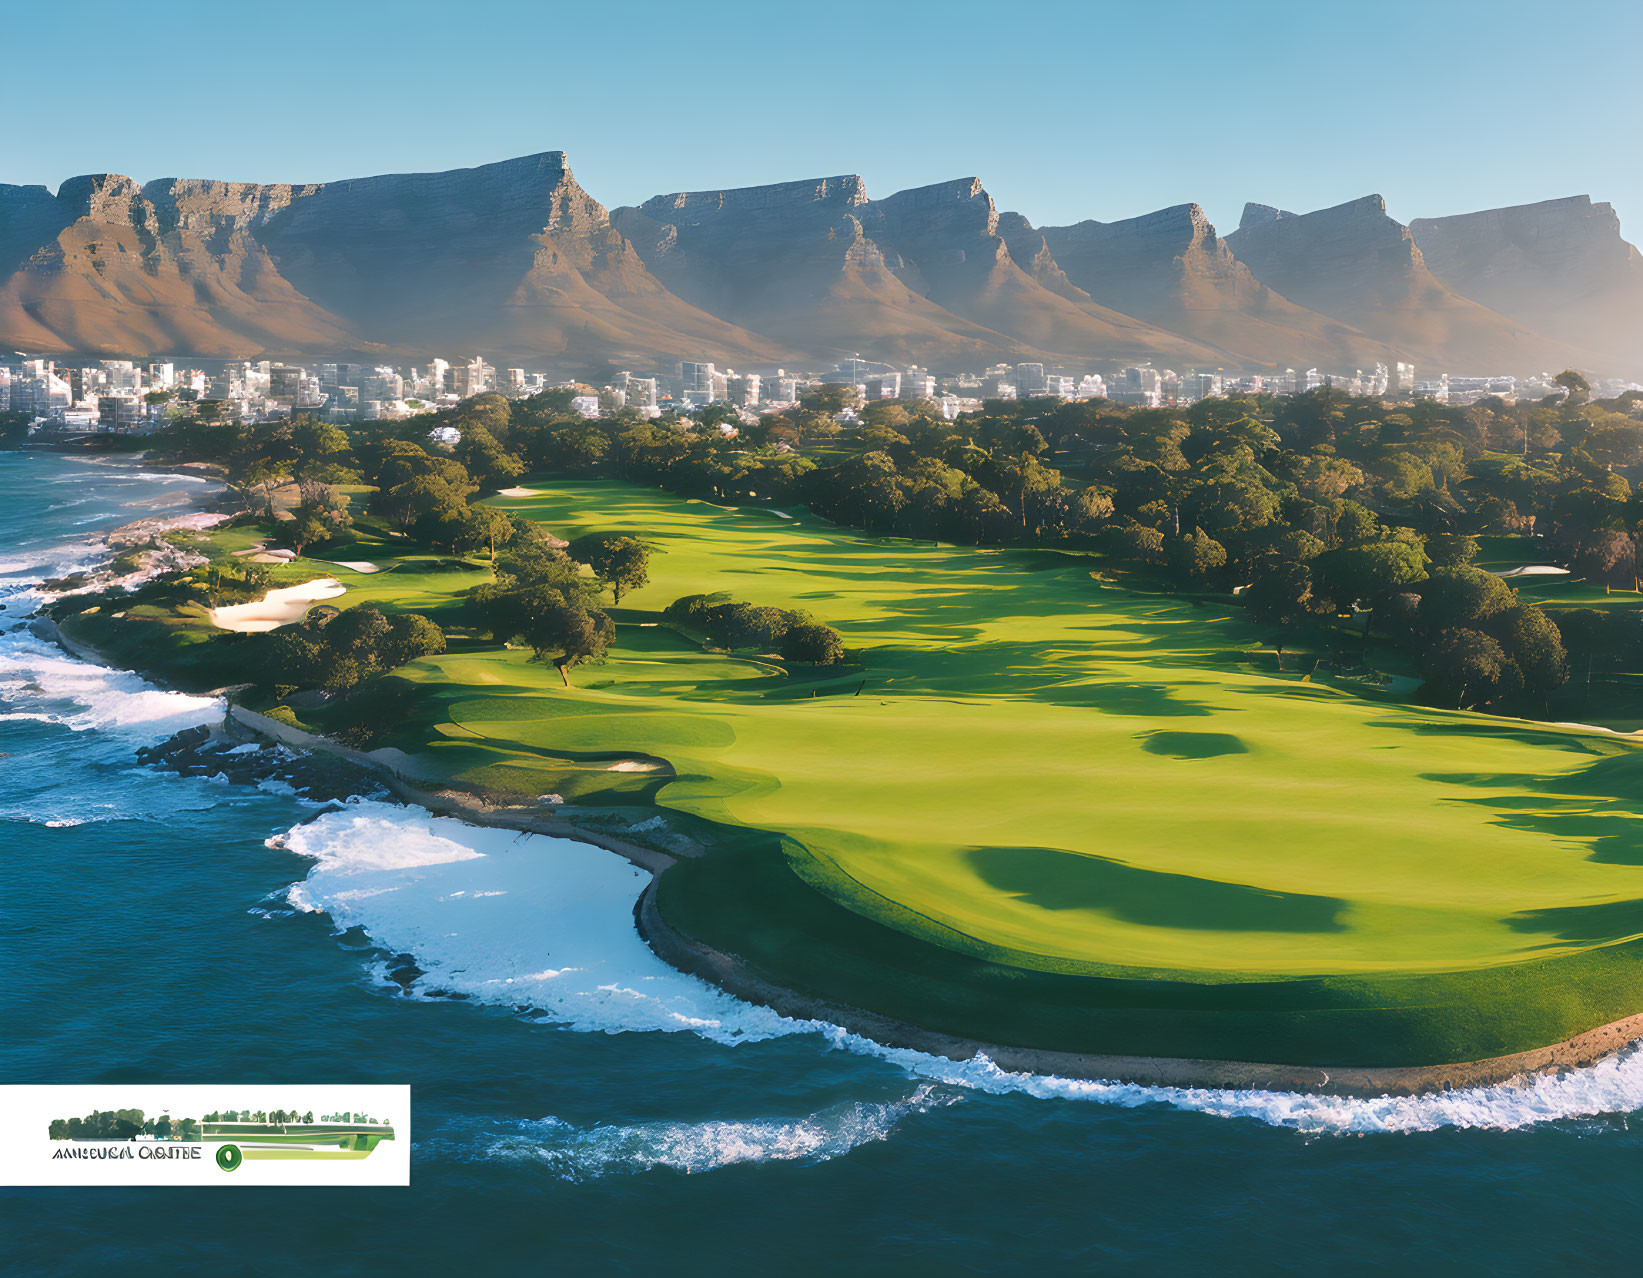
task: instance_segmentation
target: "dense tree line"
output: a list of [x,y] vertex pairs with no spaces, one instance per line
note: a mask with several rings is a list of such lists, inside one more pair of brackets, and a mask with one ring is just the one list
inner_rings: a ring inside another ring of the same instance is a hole
[[[522,640],[562,670],[602,654],[612,628],[580,561],[611,586],[614,600],[648,580],[642,541],[606,535],[578,540],[567,555],[521,536],[529,526],[471,500],[535,470],[575,477],[618,477],[715,502],[805,503],[828,518],[877,533],[954,542],[1095,548],[1162,586],[1232,595],[1264,624],[1305,627],[1349,625],[1366,637],[1404,647],[1440,702],[1503,708],[1539,708],[1572,668],[1583,676],[1629,662],[1639,646],[1632,629],[1593,610],[1526,609],[1499,579],[1475,567],[1480,535],[1534,536],[1539,557],[1604,585],[1635,588],[1643,506],[1630,481],[1643,461],[1643,394],[1596,402],[1578,373],[1561,375],[1566,394],[1533,404],[1390,403],[1327,389],[1296,396],[1208,399],[1186,408],[1130,408],[1103,401],[1001,400],[947,422],[931,403],[880,402],[841,417],[856,402],[849,387],[819,387],[795,408],[750,422],[720,405],[692,419],[621,414],[591,422],[570,410],[568,390],[515,401],[487,394],[440,413],[342,431],[303,419],[248,427],[189,418],[171,428],[173,447],[222,464],[252,500],[276,479],[323,487],[354,481],[372,485],[371,514],[430,546],[493,557],[498,581],[475,592],[470,615],[493,636]],[[346,516],[315,487],[304,530],[318,540]],[[462,433],[454,450],[431,444],[429,432],[446,425]]]
[[743,649],[765,654],[775,653],[791,663],[814,665],[834,665],[843,662],[847,656],[840,633],[804,612],[734,601],[724,594],[696,595],[682,597],[664,609],[663,617],[678,629],[703,637],[710,646],[728,651]]
[[[1593,402],[1579,374],[1568,373],[1564,397],[1513,406],[1492,398],[1462,409],[1424,401],[1396,404],[1325,389],[1298,396],[1209,399],[1184,409],[1129,408],[1104,401],[990,400],[982,411],[945,422],[932,405],[886,401],[841,422],[848,392],[830,387],[791,410],[748,424],[722,409],[714,420],[581,419],[545,398],[487,405],[486,435],[528,467],[574,476],[616,476],[711,500],[805,503],[828,518],[879,533],[965,543],[1095,547],[1166,585],[1233,594],[1260,620],[1277,625],[1332,624],[1345,613],[1363,633],[1406,647],[1438,700],[1506,708],[1538,706],[1567,675],[1567,650],[1556,611],[1520,608],[1509,586],[1486,590],[1474,565],[1480,535],[1531,535],[1538,555],[1605,585],[1633,587],[1643,506],[1628,477],[1643,460],[1643,394]],[[1588,669],[1615,663],[1628,634],[1576,621]]]

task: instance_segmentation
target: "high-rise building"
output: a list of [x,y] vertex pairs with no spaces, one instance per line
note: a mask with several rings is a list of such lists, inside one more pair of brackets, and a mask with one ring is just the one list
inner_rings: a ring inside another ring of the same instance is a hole
[[306,374],[301,367],[282,364],[273,364],[268,369],[269,383],[267,395],[271,399],[282,403],[295,404],[301,399],[302,382]]
[[1042,394],[1046,379],[1044,364],[1039,363],[1022,363],[1014,366],[1014,380],[1019,396],[1034,396]]
[[718,374],[714,364],[710,362],[700,362],[682,361],[679,366],[679,376],[682,395],[712,398],[714,393],[714,379]]
[[623,373],[620,387],[625,393],[627,406],[639,408],[649,408],[657,406],[659,397],[657,380],[653,378],[639,378]]
[[1223,392],[1223,379],[1219,373],[1200,373],[1187,373],[1181,380],[1180,395],[1184,399],[1192,403],[1205,398],[1220,396]]
[[124,433],[135,431],[143,424],[143,400],[131,391],[103,394],[97,398],[99,430]]

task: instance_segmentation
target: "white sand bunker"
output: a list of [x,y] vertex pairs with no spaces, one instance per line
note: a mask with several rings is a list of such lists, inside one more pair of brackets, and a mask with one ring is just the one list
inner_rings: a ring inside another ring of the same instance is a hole
[[535,490],[524,487],[514,487],[509,489],[499,490],[499,495],[511,498],[521,498],[537,495]]
[[337,566],[347,568],[355,572],[369,574],[381,571],[380,566],[368,561],[328,561]]
[[212,609],[209,614],[212,623],[222,629],[245,633],[265,632],[301,620],[313,603],[343,595],[346,589],[335,578],[325,577],[296,586],[271,590],[260,601]]
[[633,760],[624,760],[611,765],[607,770],[613,772],[650,772],[660,770],[660,765],[656,763]]
[[1512,578],[1524,576],[1565,576],[1570,575],[1570,569],[1548,565],[1525,565],[1512,569],[1499,572],[1495,574],[1502,578]]

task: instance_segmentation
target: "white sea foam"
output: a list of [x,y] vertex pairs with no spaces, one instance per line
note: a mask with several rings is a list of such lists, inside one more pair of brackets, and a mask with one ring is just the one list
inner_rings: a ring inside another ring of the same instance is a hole
[[[835,1025],[794,1020],[740,1000],[662,963],[636,933],[631,912],[647,876],[617,856],[584,843],[478,827],[377,801],[356,801],[269,841],[315,859],[314,869],[288,892],[293,906],[328,913],[339,930],[358,925],[381,947],[411,954],[428,974],[422,985],[508,1006],[542,1009],[544,1019],[585,1031],[685,1030],[727,1044],[814,1033],[833,1048],[880,1059],[918,1079],[971,1091],[1101,1103],[1126,1108],[1161,1106],[1313,1133],[1414,1133],[1449,1127],[1506,1130],[1643,1110],[1643,1051],[1624,1053],[1589,1067],[1508,1084],[1409,1097],[1364,1099],[1289,1092],[1154,1087],[1006,1071],[982,1055],[964,1062],[881,1045]],[[571,1167],[584,1155],[598,1164],[613,1140],[625,1149],[667,1147],[655,1128],[634,1128],[537,1143]],[[669,1127],[682,1140],[700,1140],[704,1167],[732,1147],[743,1129],[776,1131],[769,1124]],[[688,1170],[691,1156],[654,1162]]]
[[1358,1098],[1295,1092],[1147,1086],[1005,1071],[983,1055],[963,1062],[880,1045],[838,1029],[833,1037],[840,1048],[880,1057],[922,1078],[990,1093],[1020,1093],[1040,1098],[1090,1101],[1126,1108],[1158,1105],[1225,1118],[1241,1118],[1307,1133],[1328,1134],[1419,1133],[1445,1128],[1513,1130],[1555,1121],[1627,1114],[1643,1109],[1643,1052],[1629,1050],[1591,1066],[1494,1086],[1450,1090],[1409,1097]]
[[[838,1158],[863,1145],[886,1140],[904,1118],[962,1100],[962,1093],[921,1083],[909,1096],[885,1102],[846,1102],[800,1118],[713,1120],[694,1123],[663,1121],[626,1126],[579,1127],[552,1116],[537,1120],[489,1124],[451,1149],[455,1156],[533,1165],[561,1179],[578,1182],[663,1168],[690,1175],[744,1163],[796,1161],[810,1165]],[[444,1152],[448,1142],[435,1141],[435,1152]]]
[[221,711],[217,699],[155,689],[138,675],[79,661],[49,643],[26,634],[12,634],[0,646],[0,701],[11,707],[6,714],[58,723],[76,730],[142,728],[147,736],[163,735],[168,724],[173,731],[211,718]]
[[621,858],[584,842],[477,827],[379,801],[361,800],[316,817],[269,842],[317,861],[307,877],[289,890],[293,906],[328,913],[339,929],[359,925],[383,948],[413,954],[426,973],[425,986],[516,1007],[538,1009],[543,1019],[585,1031],[686,1030],[726,1044],[820,1029],[745,1003],[664,964],[636,934],[632,907],[648,877]]
[[[55,722],[77,730],[143,728],[149,737],[211,718],[221,707],[215,699],[159,690],[135,674],[91,664],[69,656],[60,647],[23,629],[10,629],[0,639],[0,720]],[[42,596],[33,589],[14,587],[0,593],[0,625],[9,625],[31,614]]]

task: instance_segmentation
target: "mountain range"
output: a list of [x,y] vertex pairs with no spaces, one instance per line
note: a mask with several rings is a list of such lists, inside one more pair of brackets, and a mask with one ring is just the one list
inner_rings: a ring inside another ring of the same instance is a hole
[[30,351],[203,357],[478,354],[582,373],[700,358],[732,365],[815,365],[851,354],[953,370],[1022,359],[1083,368],[1147,360],[1178,367],[1356,367],[1407,359],[1429,371],[1522,372],[1575,366],[1610,375],[1643,372],[1643,256],[1622,238],[1614,210],[1585,196],[1399,224],[1376,195],[1303,215],[1250,203],[1237,230],[1223,237],[1195,203],[1121,221],[1035,227],[1022,213],[1002,212],[976,177],[873,197],[852,174],[740,189],[672,193],[609,211],[578,184],[558,151],[468,169],[298,185],[87,175],[47,187],[0,185],[0,344]]

